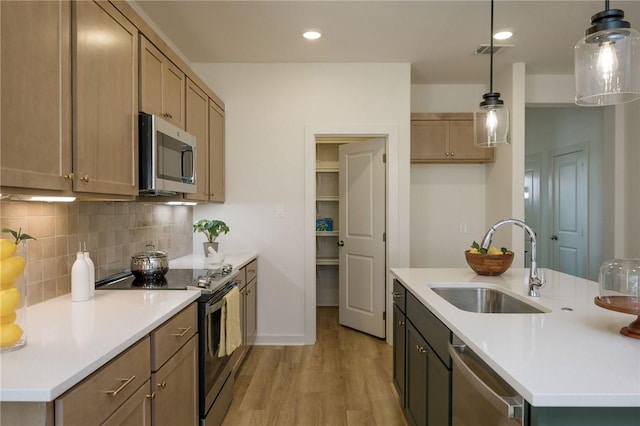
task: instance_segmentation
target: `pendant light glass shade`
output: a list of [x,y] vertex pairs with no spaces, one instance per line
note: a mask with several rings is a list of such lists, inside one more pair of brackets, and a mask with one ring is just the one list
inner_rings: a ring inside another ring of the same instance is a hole
[[623,21],[624,11],[617,9],[609,9],[606,2],[607,9],[591,17],[592,26],[587,29],[585,37],[579,41],[575,47],[575,77],[576,87],[575,104],[583,106],[605,106],[630,102],[640,98],[640,33],[630,27],[630,23]]
[[500,99],[500,93],[493,92],[493,31],[494,9],[494,1],[491,0],[490,59],[490,92],[483,95],[483,101],[479,104],[479,108],[474,113],[474,144],[476,147],[489,148],[504,144],[509,144],[509,129],[510,123],[509,110]]
[[509,144],[509,125],[510,123],[509,110],[499,98],[500,93],[488,93],[483,95],[484,101],[480,103],[479,107],[474,113],[474,145],[477,147],[490,148],[502,144]]

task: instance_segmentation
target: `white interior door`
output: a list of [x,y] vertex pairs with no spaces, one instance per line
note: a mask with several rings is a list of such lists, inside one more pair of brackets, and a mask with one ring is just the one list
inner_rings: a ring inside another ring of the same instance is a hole
[[583,149],[570,152],[553,155],[553,217],[552,252],[553,269],[572,275],[580,277],[586,277],[588,264],[587,242],[587,202],[586,155]]
[[340,166],[339,181],[339,323],[381,338],[385,337],[385,291],[386,281],[385,232],[386,220],[385,203],[386,195],[384,154],[385,150],[385,139],[377,138],[366,141],[341,145],[339,149],[339,162]]

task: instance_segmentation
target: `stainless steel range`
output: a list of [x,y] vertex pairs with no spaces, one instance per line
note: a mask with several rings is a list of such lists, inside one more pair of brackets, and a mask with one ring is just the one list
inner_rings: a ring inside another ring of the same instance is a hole
[[233,396],[234,377],[231,373],[230,355],[219,357],[221,313],[225,295],[237,285],[236,278],[239,272],[227,264],[216,270],[192,269],[170,269],[163,278],[155,279],[140,279],[133,276],[129,271],[109,277],[96,283],[96,288],[102,290],[183,290],[189,287],[201,290],[201,295],[198,300],[198,359],[199,375],[198,379],[199,413],[201,426],[220,425],[227,411]]

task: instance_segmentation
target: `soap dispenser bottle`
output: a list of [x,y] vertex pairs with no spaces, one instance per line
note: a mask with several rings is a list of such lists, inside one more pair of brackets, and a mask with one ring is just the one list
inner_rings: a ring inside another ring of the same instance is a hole
[[88,300],[90,297],[89,282],[89,266],[85,260],[84,254],[82,251],[78,251],[76,255],[76,259],[72,266],[71,273],[71,284],[72,302],[80,302]]

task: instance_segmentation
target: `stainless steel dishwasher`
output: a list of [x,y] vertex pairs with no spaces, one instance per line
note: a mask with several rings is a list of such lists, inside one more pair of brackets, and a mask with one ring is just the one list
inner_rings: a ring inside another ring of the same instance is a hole
[[448,349],[453,362],[452,377],[452,426],[507,426],[523,424],[523,398],[469,348],[454,336],[454,344],[450,343]]

